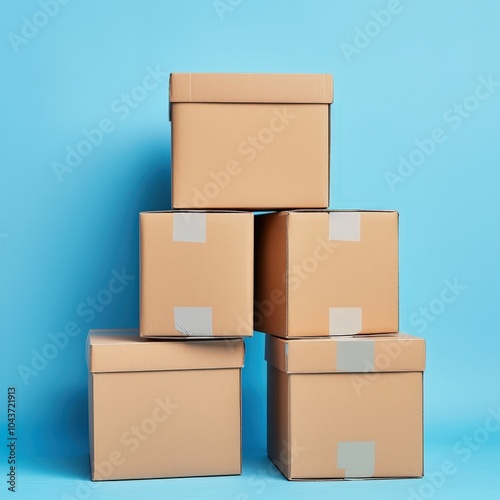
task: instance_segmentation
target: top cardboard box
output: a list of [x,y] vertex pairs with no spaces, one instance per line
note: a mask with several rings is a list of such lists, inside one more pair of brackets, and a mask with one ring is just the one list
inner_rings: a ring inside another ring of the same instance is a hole
[[195,209],[224,209],[231,208],[257,210],[288,208],[326,208],[329,204],[329,181],[330,105],[333,101],[333,76],[326,74],[199,74],[170,74],[170,116],[172,124],[172,203],[174,208]]

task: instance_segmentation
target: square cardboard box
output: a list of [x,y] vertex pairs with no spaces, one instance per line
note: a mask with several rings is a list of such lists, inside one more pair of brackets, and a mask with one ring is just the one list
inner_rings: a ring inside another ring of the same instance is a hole
[[398,331],[398,213],[389,211],[296,210],[256,216],[256,249],[254,323],[254,329],[283,338],[381,333],[393,333]]
[[423,475],[423,373],[425,366],[425,340],[403,334],[390,335],[285,340],[266,335],[266,357],[268,368],[268,454],[280,471],[289,479],[329,479],[419,477]]
[[144,212],[140,214],[140,333],[142,337],[190,337],[207,338],[216,336],[233,337],[251,336],[253,332],[252,316],[253,310],[253,285],[254,217],[251,212],[238,212],[164,211],[160,212]]
[[333,76],[326,74],[174,74],[170,77],[170,112],[172,128],[172,199],[174,208],[217,209],[243,209],[260,210],[282,208],[326,208],[329,203],[330,106],[333,100]]
[[91,474],[92,480],[130,479],[241,474],[241,370],[244,359],[243,339],[192,341],[178,340],[158,341],[141,339],[136,331],[90,330],[88,340],[90,449]]

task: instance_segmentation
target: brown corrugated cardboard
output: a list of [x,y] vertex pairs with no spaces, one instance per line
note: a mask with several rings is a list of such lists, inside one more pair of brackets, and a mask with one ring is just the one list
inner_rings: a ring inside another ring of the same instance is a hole
[[398,213],[387,211],[296,210],[256,216],[255,284],[254,329],[285,338],[398,332]]
[[268,453],[270,458],[288,479],[325,479],[419,477],[423,475],[423,373],[425,366],[425,340],[403,334],[389,335],[285,340],[271,336],[266,336],[266,357],[268,365]]
[[158,341],[141,339],[137,331],[89,331],[88,347],[89,377],[90,457],[93,480],[130,479],[241,474],[241,371],[244,355],[244,345],[241,339],[212,340],[198,341],[170,340]]
[[310,75],[260,74],[171,74],[170,93],[172,132],[172,200],[174,208],[233,208],[259,210],[282,208],[326,208],[329,202],[329,183],[330,105],[333,99],[333,84],[331,75],[323,74]]
[[252,318],[253,284],[253,258],[254,218],[251,212],[227,212],[165,211],[161,212],[144,212],[140,214],[140,333],[142,337],[186,337],[209,338],[214,336],[233,337],[251,336],[253,332]]

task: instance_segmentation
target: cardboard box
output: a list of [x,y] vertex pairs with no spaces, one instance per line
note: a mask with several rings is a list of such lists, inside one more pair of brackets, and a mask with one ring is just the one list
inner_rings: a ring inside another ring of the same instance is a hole
[[198,341],[187,342],[183,340],[156,341],[141,339],[137,331],[91,330],[88,339],[90,451],[92,480],[129,479],[241,474],[241,370],[244,358],[244,345],[242,339]]
[[213,212],[166,211],[162,212],[144,212],[140,214],[140,333],[142,337],[205,337],[222,336],[226,337],[249,336],[253,334],[252,316],[253,312],[253,287],[254,215],[249,212]]
[[268,366],[268,453],[270,458],[288,479],[327,479],[418,477],[423,476],[423,373],[425,366],[425,341],[421,339],[401,334],[390,335],[285,340],[270,336],[266,336],[266,358]]
[[377,211],[304,211],[297,210],[256,216],[256,278],[254,326],[256,330],[286,338],[299,337],[398,332],[398,213]]
[[326,208],[329,203],[329,178],[330,108],[333,98],[333,84],[331,74],[171,74],[170,91],[172,134],[172,199],[174,208],[233,208],[259,210],[282,208]]

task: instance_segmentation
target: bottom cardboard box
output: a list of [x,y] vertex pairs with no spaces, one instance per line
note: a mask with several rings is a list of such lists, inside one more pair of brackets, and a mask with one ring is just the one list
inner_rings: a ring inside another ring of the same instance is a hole
[[405,478],[423,476],[423,373],[425,366],[425,340],[402,334],[391,335],[300,339],[285,340],[266,335],[266,358],[268,366],[268,456],[289,480],[322,479]]
[[156,341],[141,339],[136,331],[90,330],[88,340],[89,384],[89,415],[91,476],[93,480],[130,479],[222,475],[241,474],[241,370],[244,358],[244,344],[242,339],[189,341],[181,340]]

